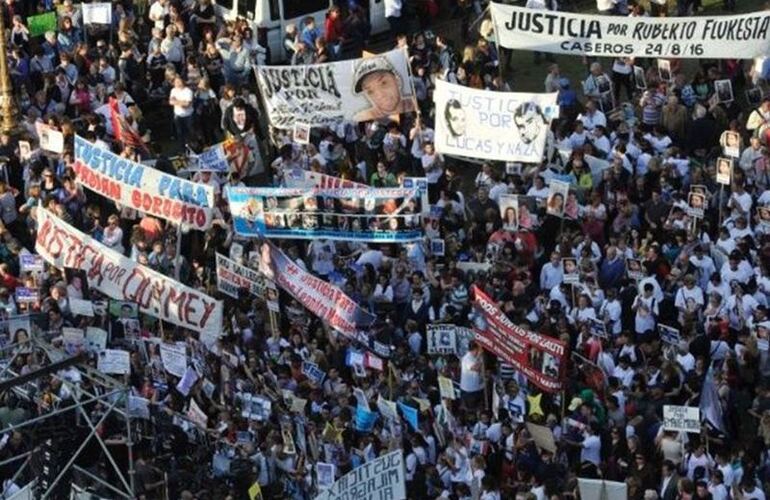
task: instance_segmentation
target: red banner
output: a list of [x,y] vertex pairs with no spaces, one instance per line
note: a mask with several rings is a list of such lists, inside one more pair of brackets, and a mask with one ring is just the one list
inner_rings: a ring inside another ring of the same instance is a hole
[[504,361],[511,364],[542,390],[548,392],[556,392],[562,389],[561,375],[563,361],[567,351],[566,346],[562,341],[525,330],[513,324],[497,306],[494,301],[475,285],[472,289],[474,296],[474,307],[484,321],[484,328],[475,328],[476,339],[484,348]]

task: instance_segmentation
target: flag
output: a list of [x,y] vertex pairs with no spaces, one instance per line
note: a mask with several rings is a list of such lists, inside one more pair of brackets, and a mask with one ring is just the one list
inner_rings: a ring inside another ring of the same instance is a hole
[[373,429],[378,416],[378,413],[372,412],[361,406],[357,406],[355,416],[355,427],[357,431],[362,432],[371,432]]
[[110,115],[111,123],[115,140],[139,150],[145,153],[149,152],[141,137],[126,121],[124,117],[120,114],[118,102],[115,98],[111,97],[109,100]]
[[398,401],[398,405],[405,419],[415,432],[418,431],[418,413],[417,409],[399,402]]
[[722,407],[714,380],[713,373],[713,369],[709,368],[704,380],[702,387],[699,407],[702,418],[716,429],[725,434],[727,433],[724,424]]

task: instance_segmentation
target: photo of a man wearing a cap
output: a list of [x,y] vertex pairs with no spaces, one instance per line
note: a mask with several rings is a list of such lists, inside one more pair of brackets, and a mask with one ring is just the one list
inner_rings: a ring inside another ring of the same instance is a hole
[[390,61],[384,55],[361,60],[354,69],[354,90],[357,95],[363,95],[372,106],[357,113],[354,118],[355,121],[365,121],[377,119],[386,116],[414,111],[415,107],[412,96],[403,97],[402,92],[402,79]]

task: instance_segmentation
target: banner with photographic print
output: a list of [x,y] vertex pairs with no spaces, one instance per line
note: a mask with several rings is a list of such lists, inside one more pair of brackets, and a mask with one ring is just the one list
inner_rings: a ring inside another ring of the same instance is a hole
[[373,120],[416,110],[415,98],[408,65],[408,57],[405,49],[396,49],[372,57],[321,64],[286,66],[257,66],[254,70],[271,126],[282,129],[293,129],[296,119],[302,121],[305,126],[318,127],[334,125],[344,120],[357,122]]
[[436,108],[435,131],[435,148],[440,153],[451,155],[492,160],[532,163],[541,163],[551,121],[558,117],[557,93],[544,94],[499,92],[475,89],[438,80],[434,94],[434,101]]
[[286,188],[299,188],[303,189],[312,188],[330,189],[349,188],[358,188],[367,189],[371,186],[326,174],[296,168],[288,171],[284,174],[284,183]]
[[763,11],[740,15],[684,17],[625,17],[538,10],[491,2],[491,13],[499,46],[511,49],[577,55],[616,57],[732,59],[739,53],[744,58],[764,57],[770,50],[770,12]]
[[236,231],[240,236],[291,239],[310,239],[323,238],[332,240],[376,242],[408,242],[422,239],[422,199],[417,189],[393,188],[341,189],[326,189],[316,188],[304,189],[227,187],[226,191]]
[[476,339],[485,349],[512,365],[542,390],[548,392],[556,392],[562,389],[562,375],[563,361],[567,350],[565,344],[560,340],[544,336],[535,332],[527,331],[514,324],[510,320],[497,306],[493,300],[477,287],[473,286],[472,292],[474,297],[473,304],[478,315],[475,326]]

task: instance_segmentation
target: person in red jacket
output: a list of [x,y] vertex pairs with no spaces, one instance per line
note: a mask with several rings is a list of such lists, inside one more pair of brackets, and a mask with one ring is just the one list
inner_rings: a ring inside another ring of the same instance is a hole
[[325,21],[324,32],[324,37],[326,42],[332,53],[333,59],[338,59],[340,55],[342,44],[344,40],[344,28],[339,7],[335,6],[332,6],[327,13]]

